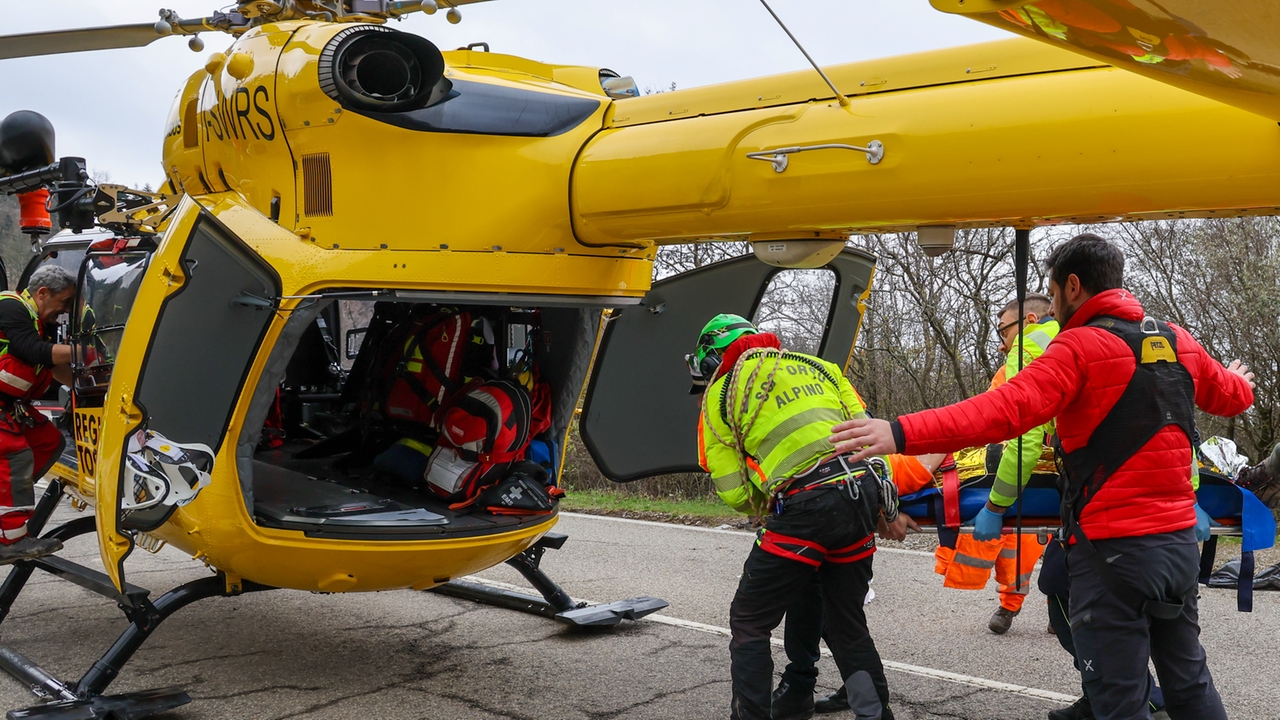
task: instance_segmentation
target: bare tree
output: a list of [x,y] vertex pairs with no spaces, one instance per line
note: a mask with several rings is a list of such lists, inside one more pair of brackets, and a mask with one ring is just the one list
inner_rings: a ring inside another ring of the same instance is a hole
[[[878,256],[876,273],[851,376],[876,413],[886,417],[958,401],[986,389],[990,379],[1005,359],[996,352],[995,317],[998,308],[1014,296],[1013,231],[1005,229],[958,230],[955,249],[936,259],[922,254],[912,233],[856,237],[853,242]],[[1040,289],[1044,279],[1037,273],[1030,278],[1031,290]],[[1033,248],[1033,256],[1040,255],[1043,238]]]
[[1225,362],[1239,357],[1257,373],[1254,408],[1233,421],[1201,414],[1197,422],[1202,436],[1221,435],[1234,439],[1244,452],[1257,460],[1280,440],[1280,221],[1274,216],[1218,220],[1164,221],[1118,225],[1109,228],[1115,239],[1123,244],[1127,254],[1126,279],[1129,289],[1142,301],[1149,315],[1176,323],[1191,332],[1212,356]]

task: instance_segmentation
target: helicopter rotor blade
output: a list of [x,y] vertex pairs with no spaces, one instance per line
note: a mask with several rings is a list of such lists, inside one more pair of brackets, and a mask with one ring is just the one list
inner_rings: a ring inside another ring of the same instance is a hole
[[139,47],[145,46],[166,36],[157,32],[156,23],[140,23],[134,24],[0,36],[0,59],[6,59],[109,49]]

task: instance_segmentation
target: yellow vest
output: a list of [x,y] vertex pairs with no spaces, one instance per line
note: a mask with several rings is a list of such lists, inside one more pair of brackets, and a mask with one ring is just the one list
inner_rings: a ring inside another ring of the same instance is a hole
[[699,422],[700,463],[710,474],[719,496],[737,511],[765,508],[772,492],[834,451],[829,438],[833,426],[847,419],[866,416],[863,403],[838,366],[815,357],[771,349],[748,351],[732,370],[714,381],[705,391],[703,414]]

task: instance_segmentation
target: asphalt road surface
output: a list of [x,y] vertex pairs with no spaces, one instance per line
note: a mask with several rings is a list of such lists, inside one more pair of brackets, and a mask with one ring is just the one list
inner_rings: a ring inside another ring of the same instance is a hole
[[[602,632],[575,631],[543,618],[425,592],[402,591],[344,596],[278,591],[199,601],[166,621],[120,675],[112,693],[181,685],[194,700],[164,719],[285,718],[489,719],[726,718],[729,702],[727,609],[752,537],[745,533],[565,514],[557,528],[571,537],[563,550],[548,553],[543,566],[569,593],[596,602],[650,594],[671,602],[662,615]],[[875,556],[875,598],[868,611],[872,631],[887,663],[896,714],[902,720],[1039,718],[1074,699],[1079,684],[1067,657],[1047,630],[1043,598],[1034,592],[1008,635],[997,637],[987,631],[986,622],[996,604],[995,591],[967,592],[942,589],[928,553],[884,549]],[[1258,593],[1254,614],[1237,614],[1232,591],[1205,590],[1201,598],[1203,636],[1217,683],[1233,719],[1280,719],[1280,684],[1276,683],[1280,638],[1280,593]],[[124,623],[118,610],[99,596],[48,575],[37,574],[0,629],[2,639],[63,679],[76,680],[117,637]],[[152,555],[137,550],[129,562],[129,580],[159,593],[210,571],[171,548]],[[37,698],[8,677],[0,679],[0,709],[33,706]],[[71,540],[62,556],[99,568],[93,538]],[[502,566],[480,574],[487,582],[523,584],[516,572]],[[823,659],[820,691],[837,685],[834,663]],[[72,517],[65,504],[54,521]]]

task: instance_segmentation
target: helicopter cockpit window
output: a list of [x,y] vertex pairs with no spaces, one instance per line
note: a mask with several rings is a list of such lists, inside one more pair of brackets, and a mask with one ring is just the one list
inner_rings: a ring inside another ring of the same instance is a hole
[[20,287],[25,288],[26,282],[32,272],[38,267],[49,264],[55,265],[66,270],[74,275],[78,273],[85,251],[81,248],[65,248],[59,249],[47,250],[38,262],[30,264],[20,281]]
[[77,394],[82,397],[104,393],[118,353],[125,326],[147,264],[148,253],[134,253],[91,255],[85,260],[73,322],[73,347]]
[[837,273],[828,268],[812,269],[783,269],[773,275],[758,303],[752,320],[761,331],[772,333],[779,337],[784,348],[812,355],[821,354],[821,342],[826,335],[826,326],[830,321],[838,283]]
[[601,100],[460,80],[454,80],[451,95],[442,101],[421,109],[395,113],[362,112],[375,120],[411,130],[512,136],[547,137],[559,135],[581,124],[601,106]]

